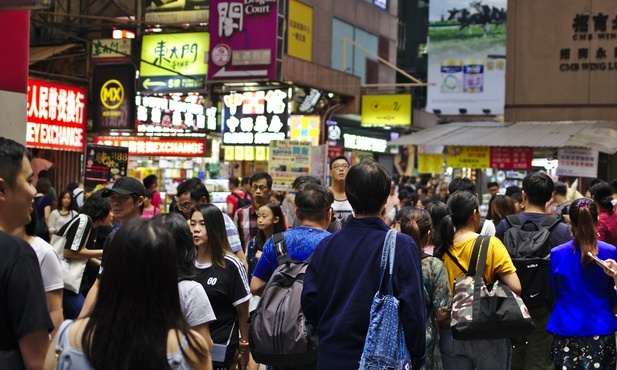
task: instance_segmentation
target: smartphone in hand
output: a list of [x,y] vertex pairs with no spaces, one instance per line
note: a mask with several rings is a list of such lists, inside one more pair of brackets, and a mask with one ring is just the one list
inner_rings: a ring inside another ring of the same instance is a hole
[[595,260],[600,266],[609,271],[614,275],[616,272],[606,264],[604,260],[599,259],[598,257],[594,255],[590,252],[588,252],[588,256]]

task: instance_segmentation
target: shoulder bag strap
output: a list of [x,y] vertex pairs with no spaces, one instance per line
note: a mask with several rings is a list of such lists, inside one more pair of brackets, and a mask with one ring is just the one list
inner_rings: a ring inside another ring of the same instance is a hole
[[506,219],[510,225],[511,226],[522,226],[522,224],[518,216],[519,215],[513,214],[515,215],[510,215],[506,216]]
[[[481,236],[477,239],[482,239],[482,243],[480,249],[480,256],[477,262],[477,267],[475,275],[477,277],[482,277],[485,267],[486,263],[486,259],[489,247],[490,236]],[[477,246],[481,244],[477,240],[476,245]],[[476,251],[474,246],[474,255]]]
[[557,218],[552,216],[547,216],[542,222],[539,226],[541,228],[545,228],[549,230],[550,231],[556,224],[560,222],[561,221]]
[[390,229],[386,237],[386,244],[384,247],[388,246],[389,252],[389,270],[388,293],[389,295],[393,295],[393,286],[392,282],[393,278],[393,272],[395,256],[396,242],[396,237],[397,231],[394,229]]
[[[379,291],[381,292],[382,287],[387,265],[390,265],[390,256],[391,244],[395,244],[396,236],[396,230],[390,229],[387,234],[385,238],[382,250],[380,265],[380,276]],[[389,276],[388,285],[388,292],[391,288],[391,276]],[[390,274],[391,275],[393,264],[392,260],[392,267],[389,268]]]
[[477,274],[478,260],[478,256],[480,252],[480,250],[481,244],[484,238],[484,236],[480,235],[478,235],[474,244],[469,265],[467,276],[476,276]]
[[445,252],[449,257],[459,268],[466,276],[468,272],[459,262],[451,253],[447,248],[445,251]]
[[291,261],[286,244],[283,232],[273,234],[272,238],[273,242],[273,246],[276,256],[278,265],[281,265]]

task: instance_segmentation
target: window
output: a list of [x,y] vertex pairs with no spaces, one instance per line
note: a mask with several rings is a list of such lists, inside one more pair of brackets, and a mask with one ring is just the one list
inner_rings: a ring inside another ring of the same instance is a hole
[[[379,37],[338,19],[334,18],[333,23],[332,48],[332,68],[352,74],[361,78],[361,84],[366,83],[367,71],[367,64],[378,61],[375,55],[379,54]],[[354,41],[374,54],[372,55],[365,52],[350,42],[346,42],[345,51],[343,53],[343,42],[344,38]]]

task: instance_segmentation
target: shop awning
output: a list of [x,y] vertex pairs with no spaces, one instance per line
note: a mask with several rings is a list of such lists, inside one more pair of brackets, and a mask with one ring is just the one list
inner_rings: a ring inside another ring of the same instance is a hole
[[489,122],[476,122],[454,123],[435,126],[388,142],[388,145],[428,145],[489,146],[520,146],[553,148],[566,147],[583,147],[595,149],[610,154],[617,152],[617,121],[559,121],[557,122],[521,122],[511,123]]
[[74,47],[79,46],[79,44],[73,43],[69,44],[50,46],[45,46],[29,47],[29,65],[39,62],[58,54],[62,53],[62,52]]

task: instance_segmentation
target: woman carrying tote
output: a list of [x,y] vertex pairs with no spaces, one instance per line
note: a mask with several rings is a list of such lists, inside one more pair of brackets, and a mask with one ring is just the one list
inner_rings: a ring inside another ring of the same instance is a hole
[[[441,222],[436,234],[435,255],[442,259],[448,273],[450,287],[453,291],[454,281],[457,277],[464,277],[469,266],[472,252],[476,241],[479,235],[476,231],[479,227],[481,215],[476,195],[468,191],[456,191],[449,198],[447,204],[448,214]],[[440,345],[442,353],[442,360],[445,370],[495,370],[508,369],[510,360],[510,344],[508,339],[476,340],[460,341],[453,338],[449,324],[440,323]],[[495,237],[490,238],[483,278],[487,286],[499,279],[515,293],[520,295],[521,287],[515,268],[505,247],[501,241]]]

